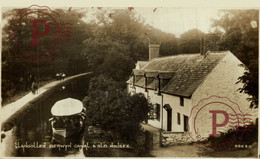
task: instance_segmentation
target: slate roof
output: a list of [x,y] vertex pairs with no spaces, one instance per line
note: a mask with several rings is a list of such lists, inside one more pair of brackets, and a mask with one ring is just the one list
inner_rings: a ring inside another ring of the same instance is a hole
[[150,89],[154,89],[156,82],[155,84],[155,80],[154,80],[146,86],[148,87],[146,88]]
[[148,64],[149,61],[137,61],[137,64],[135,65],[139,65],[140,70],[141,69],[147,64]]
[[143,77],[134,84],[141,87],[145,87],[145,78]]
[[[232,52],[227,51],[223,52],[217,52],[213,53],[209,52],[205,55],[195,54],[186,54],[170,56],[158,58],[155,58],[142,68],[145,72],[154,72],[158,71],[158,76],[162,72],[168,71],[172,72],[172,76],[170,80],[161,90],[162,94],[163,93],[171,94],[186,97],[190,97],[193,93],[204,80],[206,77],[215,67],[227,54]],[[145,78],[143,77],[135,83],[136,86],[145,87]],[[153,88],[155,82],[153,80],[146,88]]]
[[128,83],[132,84],[133,82],[133,77],[129,77],[131,78],[127,81],[125,82]]

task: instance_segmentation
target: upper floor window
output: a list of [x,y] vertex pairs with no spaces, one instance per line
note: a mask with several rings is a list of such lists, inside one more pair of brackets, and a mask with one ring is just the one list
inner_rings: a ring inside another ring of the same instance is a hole
[[184,106],[184,98],[182,97],[180,97],[180,106]]

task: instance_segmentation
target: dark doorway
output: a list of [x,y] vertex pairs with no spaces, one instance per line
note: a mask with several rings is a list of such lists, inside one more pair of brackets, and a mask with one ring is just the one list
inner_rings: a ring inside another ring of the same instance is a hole
[[168,109],[167,112],[167,131],[171,131],[172,129],[172,109]]
[[172,109],[169,104],[165,104],[163,107],[167,112],[167,131],[171,131],[172,129]]
[[184,114],[184,131],[188,131],[188,116],[185,116]]

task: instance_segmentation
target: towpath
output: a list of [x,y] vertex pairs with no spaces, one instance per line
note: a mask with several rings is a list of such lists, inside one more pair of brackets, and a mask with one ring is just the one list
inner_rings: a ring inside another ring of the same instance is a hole
[[38,93],[39,94],[32,94],[32,92],[31,92],[27,94],[21,98],[17,100],[16,101],[4,106],[5,107],[1,107],[0,112],[0,122],[2,123],[4,122],[16,112],[24,107],[27,103],[31,101],[45,92],[51,88],[57,85],[70,80],[73,79],[90,74],[92,73],[90,72],[86,73],[84,73],[68,77],[61,81],[54,81],[47,84],[39,88]]

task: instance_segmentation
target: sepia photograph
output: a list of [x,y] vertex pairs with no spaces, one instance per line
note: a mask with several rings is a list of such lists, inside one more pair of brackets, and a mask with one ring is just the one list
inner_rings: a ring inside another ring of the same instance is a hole
[[1,15],[1,101],[0,118],[1,128],[0,157],[146,157],[164,157],[243,158],[259,158],[258,134],[259,31],[259,8],[173,7],[82,7],[65,6],[55,7],[44,5],[32,4],[25,7],[1,7]]

